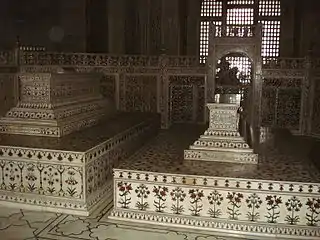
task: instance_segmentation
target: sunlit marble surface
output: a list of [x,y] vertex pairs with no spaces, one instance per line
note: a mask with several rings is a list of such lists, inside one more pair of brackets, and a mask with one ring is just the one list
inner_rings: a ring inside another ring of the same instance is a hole
[[[128,159],[123,162],[118,168],[121,169],[129,169],[145,171],[171,173],[190,175],[213,176],[255,179],[283,181],[304,182],[316,183],[320,182],[320,173],[303,153],[303,149],[299,150],[302,146],[299,142],[293,141],[289,136],[279,133],[277,138],[279,138],[281,143],[274,143],[273,137],[266,136],[266,141],[261,147],[262,151],[259,157],[259,165],[232,163],[209,162],[195,161],[187,161],[183,159],[183,150],[195,141],[204,130],[205,126],[187,125],[181,125],[173,127],[167,131],[163,131],[154,139]],[[287,152],[280,151],[280,144],[282,149],[287,149]]]
[[18,135],[0,134],[0,146],[9,146],[25,148],[34,148],[47,149],[67,151],[75,151],[82,152],[87,150],[125,130],[129,127],[141,123],[145,119],[149,117],[156,117],[156,114],[140,113],[119,113],[119,114],[100,123],[100,124],[84,130],[70,134],[61,138],[43,137]]
[[107,216],[111,206],[106,206],[93,214],[89,217],[78,217],[70,215],[66,215],[42,212],[36,212],[14,209],[0,207],[0,239],[3,240],[235,240],[240,239],[233,236],[218,236],[210,235],[204,232],[191,232],[186,230],[162,228],[159,226],[139,225],[130,223],[126,224],[118,224],[107,219]]

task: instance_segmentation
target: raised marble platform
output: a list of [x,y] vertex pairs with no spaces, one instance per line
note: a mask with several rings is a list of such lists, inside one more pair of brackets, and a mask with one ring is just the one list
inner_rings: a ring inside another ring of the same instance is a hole
[[239,114],[237,113],[240,106],[239,104],[213,103],[209,103],[207,106],[210,112],[209,117],[209,127],[188,149],[184,151],[184,156],[186,160],[195,160],[210,161],[227,162],[244,163],[257,164],[258,160],[258,155],[254,153],[252,148],[245,142],[244,138],[240,136],[239,129]]
[[119,160],[126,158],[153,136],[155,136],[160,126],[160,118],[157,114],[120,113],[95,126],[60,138],[0,134],[0,204],[9,207],[16,207],[22,209],[51,211],[79,215],[88,215],[102,204],[112,201],[113,193],[112,168],[117,167]]
[[158,136],[129,158],[122,162],[114,171],[114,208],[109,218],[115,220],[124,222],[129,221],[161,225],[169,227],[181,227],[194,230],[198,229],[210,232],[226,233],[235,236],[241,236],[247,239],[320,239],[320,173],[308,159],[300,156],[292,155],[283,155],[267,141],[262,147],[259,164],[250,164],[204,161],[189,161],[183,159],[183,151],[205,128],[186,125],[188,126],[178,126],[167,131],[162,131]]

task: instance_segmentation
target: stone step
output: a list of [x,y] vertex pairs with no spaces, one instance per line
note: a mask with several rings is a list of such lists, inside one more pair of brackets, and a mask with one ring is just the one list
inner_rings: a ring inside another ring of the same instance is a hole
[[253,149],[249,148],[229,148],[217,147],[211,146],[213,147],[207,146],[203,146],[191,145],[189,148],[189,149],[194,150],[200,150],[215,151],[226,152],[230,152],[239,153],[237,152],[244,153],[253,153]]
[[219,143],[226,142],[231,143],[231,142],[236,144],[237,143],[246,143],[246,142],[242,137],[238,138],[230,137],[206,137],[200,136],[197,141],[212,142],[221,142]]
[[258,155],[253,153],[254,152],[240,152],[222,151],[219,149],[212,150],[197,148],[199,149],[193,149],[185,150],[184,153],[184,159],[187,160],[193,160],[208,161],[225,162],[236,163],[257,164],[258,162]]

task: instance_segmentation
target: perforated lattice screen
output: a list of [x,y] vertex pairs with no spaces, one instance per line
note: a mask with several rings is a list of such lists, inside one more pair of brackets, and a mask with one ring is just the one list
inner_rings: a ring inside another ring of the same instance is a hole
[[279,50],[280,40],[280,21],[267,21],[261,20],[263,30],[262,33],[262,57],[278,57],[280,49]]
[[254,0],[229,0],[227,1],[228,5],[243,5],[254,4]]
[[273,16],[281,16],[281,8],[280,1],[278,0],[277,1],[273,0],[260,0],[259,3],[259,16],[268,16],[266,17]]
[[235,8],[231,9],[227,9],[227,25],[253,25],[254,21],[254,9],[252,8],[245,8],[237,9],[239,8]]
[[[200,63],[205,63],[206,58],[208,55],[209,34],[209,25],[210,21],[205,21],[201,21],[200,30]],[[216,26],[221,25],[221,21],[212,21],[210,22],[214,22],[214,23]]]
[[221,17],[222,15],[222,1],[220,0],[204,0],[202,3],[201,12],[201,16],[204,17]]
[[[200,62],[205,63],[208,53],[209,22],[213,20],[216,25],[220,25],[223,21],[228,25],[252,25],[256,22],[262,23],[263,27],[262,54],[263,57],[275,57],[279,56],[280,34],[280,25],[281,7],[280,0],[203,0],[201,8],[201,16],[202,18],[200,26]],[[254,8],[255,1],[258,1],[258,9]],[[223,5],[223,1],[227,1],[227,5]],[[228,13],[223,16],[223,12]],[[225,7],[228,9],[223,9]]]

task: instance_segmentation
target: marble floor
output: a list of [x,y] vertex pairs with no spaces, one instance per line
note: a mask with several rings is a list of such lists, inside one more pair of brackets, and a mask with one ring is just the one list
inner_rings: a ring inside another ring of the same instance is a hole
[[240,240],[235,236],[221,236],[196,232],[187,232],[187,230],[162,228],[159,226],[149,225],[144,225],[122,224],[118,224],[107,219],[107,216],[111,206],[107,206],[88,217],[80,217],[69,215],[41,212],[36,212],[24,210],[6,208],[0,207],[0,239],[3,240]]
[[[183,151],[189,147],[199,136],[206,129],[202,126],[192,125],[177,125],[169,130],[160,132],[160,134],[129,158],[122,162],[118,168],[123,169],[144,171],[207,176],[228,177],[267,180],[284,181],[301,182],[320,183],[320,172],[303,152],[302,145],[291,136],[281,132],[273,133],[272,137],[270,136],[265,136],[265,142],[261,147],[261,154],[259,154],[259,165],[249,164],[243,164],[197,161],[185,161],[183,158]],[[277,141],[274,140],[274,135],[277,135]]]

